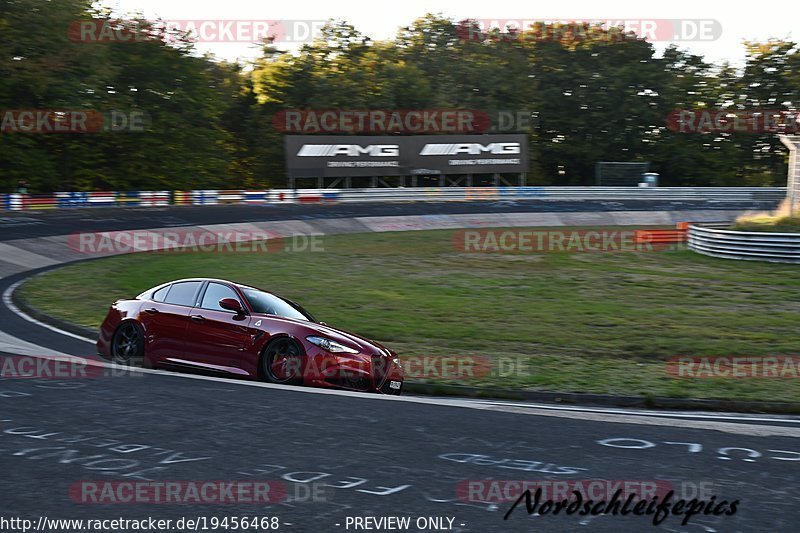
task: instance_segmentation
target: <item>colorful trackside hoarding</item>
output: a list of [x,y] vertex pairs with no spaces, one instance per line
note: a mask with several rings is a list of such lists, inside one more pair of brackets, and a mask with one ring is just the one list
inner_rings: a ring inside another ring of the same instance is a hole
[[314,135],[285,137],[287,169],[289,177],[395,176],[498,173],[526,173],[528,164],[527,135],[521,134],[500,135],[383,136],[324,136]]

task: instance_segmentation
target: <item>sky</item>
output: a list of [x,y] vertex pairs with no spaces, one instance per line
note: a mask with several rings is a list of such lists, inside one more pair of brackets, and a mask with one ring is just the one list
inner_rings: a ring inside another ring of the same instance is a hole
[[[440,14],[458,21],[467,18],[486,20],[629,20],[632,28],[641,30],[656,27],[650,34],[656,34],[655,47],[660,51],[673,42],[716,63],[727,61],[740,66],[745,60],[743,40],[765,40],[771,37],[778,38],[800,39],[797,21],[800,14],[800,2],[774,0],[770,2],[730,2],[690,0],[671,0],[663,2],[648,2],[623,0],[600,3],[595,0],[574,0],[560,4],[537,5],[534,0],[505,0],[501,2],[488,2],[484,0],[425,0],[421,1],[365,0],[301,0],[276,2],[268,0],[226,0],[218,2],[200,2],[196,0],[104,0],[102,4],[113,9],[118,16],[139,12],[149,19],[206,21],[231,20],[259,21],[264,20],[325,20],[331,18],[346,20],[363,33],[375,39],[391,39],[399,28],[428,13]],[[199,51],[209,51],[225,59],[253,59],[259,55],[259,46],[244,43],[215,42],[198,44]],[[708,28],[705,40],[673,40],[674,26],[665,20],[684,20],[684,35],[688,37],[697,29]],[[285,45],[280,48],[292,49],[298,45]]]

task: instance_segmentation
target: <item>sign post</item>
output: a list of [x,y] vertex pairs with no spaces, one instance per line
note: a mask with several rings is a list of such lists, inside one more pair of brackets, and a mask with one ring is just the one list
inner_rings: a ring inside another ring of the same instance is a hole
[[780,135],[780,140],[789,150],[789,159],[787,183],[787,199],[789,204],[790,214],[793,216],[800,211],[800,159],[798,156],[798,149],[800,149],[800,135]]

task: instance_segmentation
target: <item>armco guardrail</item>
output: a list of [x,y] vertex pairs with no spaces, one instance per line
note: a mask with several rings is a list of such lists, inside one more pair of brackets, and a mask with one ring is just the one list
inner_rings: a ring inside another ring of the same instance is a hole
[[693,224],[689,226],[688,239],[688,247],[695,252],[709,256],[741,260],[752,260],[787,263],[800,263],[800,233],[745,232],[720,228],[729,224]]
[[46,195],[7,194],[1,197],[0,206],[7,210],[30,210],[122,206],[207,205],[230,204],[327,203],[354,202],[470,201],[521,200],[541,199],[546,200],[670,200],[681,201],[692,200],[725,202],[740,201],[781,201],[786,195],[786,188],[749,187],[733,188],[699,187],[653,188],[622,187],[434,187],[428,188],[308,189],[234,190],[152,191],[128,191],[62,192]]

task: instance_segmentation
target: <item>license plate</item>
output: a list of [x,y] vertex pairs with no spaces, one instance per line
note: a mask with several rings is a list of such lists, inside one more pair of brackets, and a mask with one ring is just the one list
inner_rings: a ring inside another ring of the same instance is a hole
[[401,385],[402,383],[398,381],[390,381],[390,385],[389,385],[391,389],[399,390],[401,387]]

